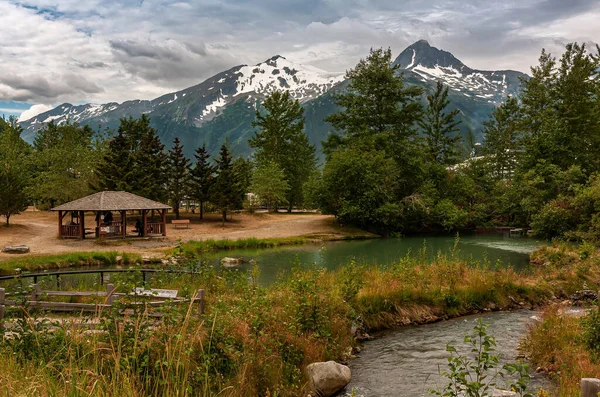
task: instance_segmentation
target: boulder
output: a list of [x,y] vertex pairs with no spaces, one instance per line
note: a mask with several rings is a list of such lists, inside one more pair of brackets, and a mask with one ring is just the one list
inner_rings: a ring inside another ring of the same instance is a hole
[[577,291],[572,295],[568,298],[573,301],[578,301],[595,300],[599,297],[597,291],[587,289],[585,290],[581,290]]
[[317,395],[323,397],[328,397],[333,395],[344,388],[351,381],[351,372],[349,367],[335,362],[336,361],[330,361],[326,362],[321,362],[313,363],[307,366],[306,370],[312,388]]
[[590,378],[582,378],[581,381],[581,397],[597,397],[600,392],[600,379]]
[[516,396],[518,395],[516,392],[501,390],[496,389],[498,390],[494,390],[492,397],[509,397]]
[[235,267],[239,266],[243,263],[243,259],[241,258],[224,257],[224,258],[221,259],[221,262],[224,267]]
[[28,246],[24,245],[18,245],[16,246],[5,246],[2,250],[2,252],[6,253],[19,254],[24,254],[29,252],[30,250]]

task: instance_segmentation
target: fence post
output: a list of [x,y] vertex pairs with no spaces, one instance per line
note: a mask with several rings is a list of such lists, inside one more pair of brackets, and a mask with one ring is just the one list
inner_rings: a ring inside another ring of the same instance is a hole
[[203,289],[199,289],[197,293],[197,298],[199,301],[198,305],[199,313],[200,315],[204,314],[205,306],[204,298],[205,296],[205,290]]
[[600,390],[600,379],[590,378],[582,378],[581,381],[581,397],[597,397]]
[[38,299],[41,294],[41,289],[39,285],[38,284],[34,284],[32,285],[31,300],[34,301],[38,301]]
[[114,299],[114,293],[115,287],[114,289],[114,284],[108,284],[107,287],[107,293],[106,291],[107,297],[107,304],[111,306],[113,305]]
[[4,327],[4,323],[5,307],[4,302],[5,304],[5,290],[4,288],[0,288],[0,329],[1,331]]

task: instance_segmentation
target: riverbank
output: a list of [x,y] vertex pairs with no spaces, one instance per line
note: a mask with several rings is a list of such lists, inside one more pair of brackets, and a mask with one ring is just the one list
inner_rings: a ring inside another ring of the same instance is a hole
[[[354,263],[334,271],[312,266],[297,266],[282,276],[278,282],[268,287],[260,287],[255,283],[258,274],[204,267],[192,278],[165,275],[157,278],[157,288],[177,288],[182,296],[188,296],[200,287],[206,290],[206,314],[202,317],[195,316],[193,307],[172,310],[166,318],[156,322],[141,312],[126,319],[113,313],[101,313],[96,321],[106,326],[92,334],[66,329],[61,332],[35,329],[32,338],[20,338],[0,351],[0,376],[8,391],[30,387],[30,379],[44,380],[35,384],[37,394],[48,394],[49,387],[60,395],[72,392],[74,387],[94,390],[86,395],[188,395],[186,389],[204,395],[306,395],[308,386],[304,371],[305,366],[315,361],[347,360],[355,343],[353,331],[366,332],[392,328],[406,324],[432,322],[471,313],[504,309],[536,307],[567,296],[585,284],[591,289],[600,286],[600,259],[597,254],[586,256],[566,254],[559,246],[540,249],[534,256],[538,261],[527,275],[510,269],[487,266],[472,267],[457,259],[454,253],[438,255],[432,264],[422,264],[418,258],[407,256],[388,266],[369,267]],[[116,288],[130,288],[131,279]],[[575,259],[565,266],[564,255]]]
[[547,374],[557,386],[557,395],[564,397],[579,397],[581,392],[580,383],[581,378],[600,378],[600,316],[597,305],[592,305],[586,310],[582,310],[575,315],[564,311],[563,305],[557,304],[546,309],[541,319],[535,326],[531,327],[527,336],[522,345],[522,349],[539,372]]
[[[170,222],[173,216],[169,214],[167,229],[167,238],[145,239],[121,241],[73,240],[57,238],[56,213],[30,210],[11,217],[11,226],[0,225],[0,247],[11,245],[27,245],[30,249],[30,253],[18,257],[35,257],[89,252],[93,253],[114,252],[151,256],[163,254],[175,248],[179,241],[230,240],[243,240],[253,238],[262,240],[300,237],[307,240],[322,241],[351,238],[373,238],[377,236],[354,227],[340,225],[334,217],[315,213],[260,213],[250,214],[245,212],[233,214],[223,227],[219,215],[210,213],[200,220],[198,214],[182,213],[182,218],[191,220],[188,228],[175,228]],[[0,263],[14,259],[15,255],[0,253]],[[85,223],[92,226],[95,222],[91,213]],[[129,224],[135,225],[135,216],[131,216]]]

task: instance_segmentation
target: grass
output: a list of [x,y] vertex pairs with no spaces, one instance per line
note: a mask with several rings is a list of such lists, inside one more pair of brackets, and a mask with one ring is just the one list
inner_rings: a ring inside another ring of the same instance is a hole
[[581,318],[565,315],[560,312],[557,305],[546,310],[540,323],[530,329],[529,334],[522,348],[535,366],[540,368],[552,378],[557,386],[557,395],[564,397],[579,397],[581,392],[580,383],[581,378],[596,378],[600,376],[600,362],[593,359],[582,340],[583,328]]
[[117,257],[121,255],[123,264],[131,264],[141,261],[141,256],[136,254],[113,252],[81,252],[65,254],[34,256],[25,256],[0,262],[0,274],[6,275],[15,273],[16,269],[32,271],[56,269],[79,266],[94,265],[112,265],[117,263]]
[[[595,251],[590,255],[568,254],[559,247],[550,247],[538,252],[531,273],[519,274],[509,268],[496,268],[488,264],[473,266],[458,259],[456,252],[437,256],[430,264],[420,259],[426,255],[407,256],[388,266],[367,267],[353,262],[335,271],[299,263],[269,287],[259,287],[257,267],[248,273],[206,266],[194,267],[199,274],[188,276],[158,273],[151,281],[152,287],[177,288],[182,296],[191,296],[199,287],[206,290],[206,314],[200,317],[193,306],[164,309],[162,319],[152,320],[142,306],[136,313],[124,317],[110,312],[96,315],[101,332],[87,333],[70,326],[46,327],[19,320],[26,313],[12,312],[13,322],[21,334],[21,338],[3,339],[0,343],[0,395],[8,390],[10,395],[131,396],[178,396],[203,395],[241,396],[254,395],[285,396],[307,395],[308,389],[304,368],[314,361],[345,360],[354,343],[351,328],[359,316],[371,330],[388,328],[411,322],[421,323],[495,308],[504,309],[543,304],[555,297],[565,296],[584,285],[596,289],[600,284],[600,259]],[[131,289],[136,282],[133,278],[111,279],[121,291]],[[224,249],[222,243],[205,243],[192,249]],[[238,244],[257,244],[258,240],[249,240]],[[259,244],[280,244],[279,240]],[[188,266],[196,266],[197,260],[191,260]]]

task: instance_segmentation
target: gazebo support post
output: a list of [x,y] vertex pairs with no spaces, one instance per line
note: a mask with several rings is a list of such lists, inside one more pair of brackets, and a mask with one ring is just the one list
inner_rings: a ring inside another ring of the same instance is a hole
[[166,209],[162,209],[161,211],[162,225],[162,235],[166,237],[167,234],[166,229]]
[[85,239],[85,212],[83,211],[79,211],[79,215],[80,233],[80,237],[82,240]]
[[97,211],[95,212],[96,216],[96,233],[95,231],[96,238],[100,238],[100,227],[101,215],[100,211]]
[[148,211],[146,210],[142,210],[142,237],[146,237],[147,225],[147,215]]
[[125,239],[127,234],[127,220],[126,211],[121,211],[121,219],[122,235],[123,239]]
[[63,213],[62,211],[58,211],[58,234],[61,238],[62,236],[62,227]]

